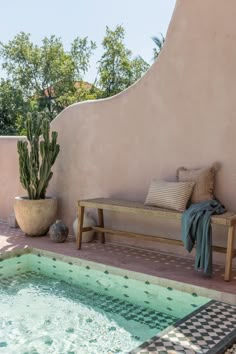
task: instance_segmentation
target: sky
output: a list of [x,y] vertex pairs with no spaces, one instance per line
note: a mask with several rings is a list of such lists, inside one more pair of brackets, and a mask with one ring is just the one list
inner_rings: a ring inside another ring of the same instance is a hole
[[[91,60],[90,68],[84,79],[92,83],[95,79],[97,63],[102,53],[102,48],[101,43],[105,33],[106,25],[113,29],[118,25],[124,26],[126,33],[125,45],[131,50],[134,56],[141,55],[147,62],[151,63],[153,54],[152,50],[154,46],[153,42],[151,38],[161,33],[165,35],[172,15],[175,4],[175,0],[65,0],[42,0],[38,1],[28,0],[0,0],[0,42],[5,43],[10,40],[18,33],[22,31],[31,34],[32,41],[36,44],[40,44],[41,40],[46,36],[55,35],[62,38],[64,45],[67,50],[70,48],[70,44],[76,36],[87,37],[96,42],[97,48],[94,55]],[[4,76],[2,72],[0,71],[0,76]]]

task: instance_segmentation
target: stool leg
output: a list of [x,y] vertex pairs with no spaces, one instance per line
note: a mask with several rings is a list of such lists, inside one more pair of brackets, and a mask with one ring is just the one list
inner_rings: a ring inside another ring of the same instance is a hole
[[230,281],[232,273],[232,262],[234,250],[234,226],[230,226],[228,230],[227,250],[226,254],[225,269],[225,275],[224,280],[226,281]]
[[78,206],[78,227],[77,236],[76,245],[77,249],[81,249],[82,236],[84,213],[84,207],[80,206]]
[[[104,218],[103,209],[98,209],[98,223],[99,225],[97,226],[101,227],[104,227]],[[105,243],[105,234],[104,232],[100,232],[101,236],[101,243]]]

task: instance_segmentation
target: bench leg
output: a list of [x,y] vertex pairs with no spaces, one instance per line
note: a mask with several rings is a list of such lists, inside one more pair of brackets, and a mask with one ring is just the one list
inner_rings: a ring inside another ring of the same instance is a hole
[[227,250],[226,252],[225,271],[224,281],[230,281],[232,274],[232,262],[234,251],[234,226],[230,226],[228,230]]
[[[104,227],[104,220],[103,209],[98,209],[98,226],[100,227]],[[101,236],[101,243],[105,243],[105,232],[100,232]]]
[[84,207],[80,206],[78,208],[78,227],[77,236],[76,245],[77,249],[81,249],[82,235],[83,231],[83,227],[84,211]]

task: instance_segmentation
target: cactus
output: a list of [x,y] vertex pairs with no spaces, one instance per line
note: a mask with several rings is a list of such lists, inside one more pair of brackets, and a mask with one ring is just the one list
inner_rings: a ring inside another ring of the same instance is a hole
[[56,159],[60,149],[60,147],[57,143],[57,132],[53,131],[50,138],[50,125],[49,121],[44,114],[38,114],[35,120],[29,112],[27,118],[27,137],[28,141],[17,141],[17,148],[19,156],[20,180],[23,188],[27,190],[29,199],[45,199],[46,191],[50,180],[53,174],[51,169]]

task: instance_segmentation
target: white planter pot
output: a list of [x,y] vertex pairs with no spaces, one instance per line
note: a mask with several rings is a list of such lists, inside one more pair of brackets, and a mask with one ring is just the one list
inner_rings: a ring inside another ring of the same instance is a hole
[[[95,220],[87,213],[84,214],[83,226],[86,227],[95,226],[96,224]],[[94,237],[94,232],[93,230],[91,231],[83,232],[82,237],[82,242],[87,243],[92,241]],[[73,229],[75,237],[77,237],[78,225],[78,218],[76,218],[73,223]]]
[[26,197],[16,197],[14,203],[14,210],[16,219],[19,226],[24,233],[29,236],[38,236],[45,235],[48,231],[50,226],[54,223],[56,219],[57,207],[57,199],[54,197],[50,197],[45,199],[35,200],[31,200]]
[[18,225],[14,214],[10,214],[12,215],[9,215],[8,220],[8,226],[11,228],[15,228],[19,227]]

